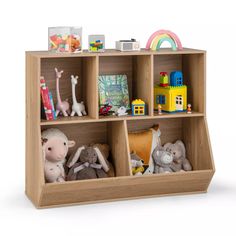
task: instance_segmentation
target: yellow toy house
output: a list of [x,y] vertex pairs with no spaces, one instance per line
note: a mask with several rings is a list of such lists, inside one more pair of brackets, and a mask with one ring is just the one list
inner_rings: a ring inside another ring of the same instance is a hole
[[145,115],[145,102],[140,99],[135,99],[137,100],[132,101],[132,115],[135,116],[141,116]]
[[178,71],[173,71],[175,72],[171,72],[170,79],[170,84],[163,86],[163,84],[157,85],[154,88],[154,109],[158,111],[158,104],[162,105],[162,110],[166,112],[177,112],[186,111],[187,107],[187,86],[183,84],[183,77],[182,72]]

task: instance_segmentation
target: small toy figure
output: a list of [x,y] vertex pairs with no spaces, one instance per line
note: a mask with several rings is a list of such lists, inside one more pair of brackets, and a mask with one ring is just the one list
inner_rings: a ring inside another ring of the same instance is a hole
[[124,116],[129,114],[125,111],[127,111],[125,107],[123,106],[121,106],[117,111],[117,113],[116,111],[117,116]]
[[191,108],[191,104],[188,104],[187,107],[187,114],[191,114],[192,113]]
[[104,116],[108,115],[110,110],[111,110],[112,106],[108,104],[103,105],[105,106],[100,107],[99,111],[99,115],[103,115]]
[[71,75],[72,94],[72,98],[73,102],[71,116],[74,116],[76,114],[79,116],[84,116],[82,115],[86,116],[87,114],[85,110],[85,106],[82,100],[80,103],[78,102],[77,101],[75,93],[75,87],[77,83],[77,81],[79,77],[77,76]]
[[158,115],[161,115],[162,113],[162,107],[159,103],[158,105]]
[[60,112],[66,117],[68,116],[69,112],[69,104],[67,100],[67,99],[64,101],[61,100],[59,85],[59,81],[62,76],[63,71],[61,71],[59,72],[57,68],[55,68],[56,78],[56,90],[57,98],[56,113],[56,117],[58,116]]
[[144,170],[143,163],[144,163],[142,159],[134,152],[133,152],[130,154],[131,160],[132,174],[138,176],[138,175],[142,175],[145,169]]
[[135,99],[137,100],[133,100],[132,103],[132,115],[135,116],[144,116],[145,114],[145,106],[146,108],[145,102],[140,99]]

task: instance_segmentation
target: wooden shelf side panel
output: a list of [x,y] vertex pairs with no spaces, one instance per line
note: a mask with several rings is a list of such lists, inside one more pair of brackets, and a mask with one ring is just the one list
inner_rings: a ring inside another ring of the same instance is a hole
[[134,83],[135,88],[134,91],[135,91],[134,98],[139,98],[143,99],[147,106],[147,115],[153,115],[153,56],[151,55],[142,55],[144,56],[139,56],[134,58],[134,70],[133,68],[134,74],[134,78],[135,76]]
[[186,78],[188,89],[188,103],[192,103],[192,109],[194,110],[205,114],[206,112],[206,64],[205,66],[206,60],[206,53],[201,53],[203,54],[195,54],[183,55],[182,65],[183,69],[184,77]]
[[82,94],[83,92],[84,103],[87,104],[87,111],[90,117],[97,119],[98,117],[98,89],[97,85],[98,71],[98,57],[88,57],[83,59],[83,65],[82,63],[83,69],[83,87]]
[[41,147],[40,119],[40,92],[39,88],[40,80],[40,62],[38,58],[30,55],[26,54],[26,159],[25,163],[26,165],[25,169],[26,173],[25,175],[26,177],[25,182],[26,194],[36,206],[40,201],[41,189],[44,183],[43,163]]
[[118,121],[116,122],[109,122],[107,123],[108,127],[108,141],[109,145],[111,148],[112,155],[115,168],[116,177],[121,176],[130,176],[131,174],[130,159],[129,160],[128,142],[127,137],[126,122],[124,121]]

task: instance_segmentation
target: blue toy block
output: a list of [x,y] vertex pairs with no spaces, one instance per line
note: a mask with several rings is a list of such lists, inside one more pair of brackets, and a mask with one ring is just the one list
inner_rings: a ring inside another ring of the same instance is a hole
[[183,75],[181,71],[173,71],[172,73],[171,71],[170,78],[170,86],[182,86],[183,84]]

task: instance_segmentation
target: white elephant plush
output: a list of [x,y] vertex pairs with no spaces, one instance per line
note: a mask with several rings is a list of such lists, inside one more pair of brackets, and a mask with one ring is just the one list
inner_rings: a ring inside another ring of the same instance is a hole
[[173,164],[173,159],[174,159],[171,153],[167,151],[165,151],[163,147],[159,145],[157,145],[155,149],[154,149],[152,153],[152,157],[154,162],[154,173],[169,173],[174,172],[173,168],[174,162]]
[[192,169],[192,167],[189,161],[186,157],[186,151],[184,143],[180,140],[178,140],[174,143],[166,143],[164,146],[164,150],[172,154],[173,158],[174,165],[172,165],[172,169],[176,172],[181,171],[191,171]]

